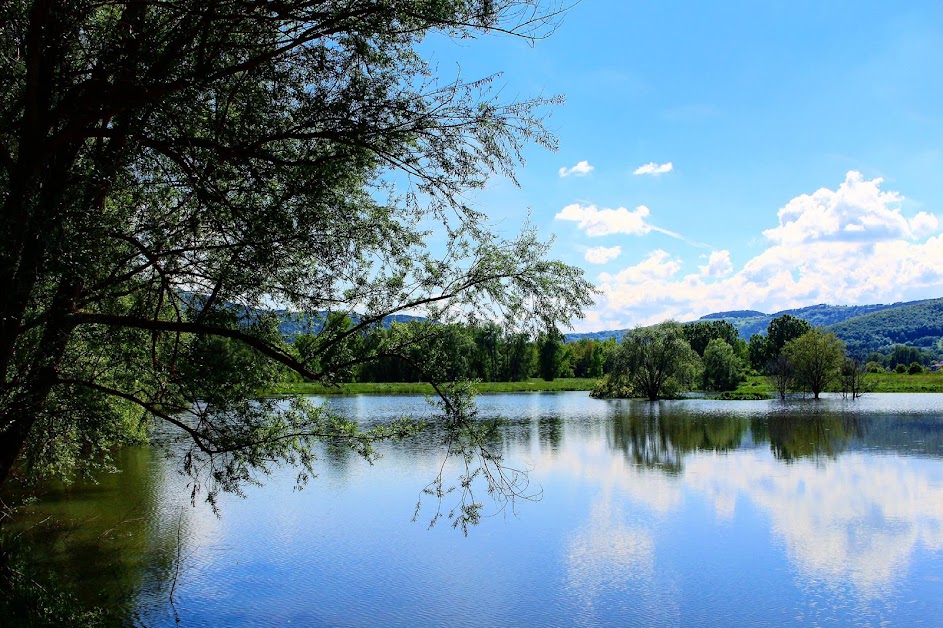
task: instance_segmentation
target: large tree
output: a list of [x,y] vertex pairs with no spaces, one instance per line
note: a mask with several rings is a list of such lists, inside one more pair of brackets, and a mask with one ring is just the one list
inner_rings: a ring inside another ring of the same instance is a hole
[[721,339],[733,348],[739,338],[739,332],[734,325],[725,320],[716,320],[712,321],[700,321],[684,324],[683,329],[684,335],[691,347],[702,358],[708,345],[713,339]]
[[675,396],[679,392],[690,388],[700,367],[700,359],[685,338],[682,325],[674,321],[667,321],[658,325],[635,329],[627,332],[615,353],[614,365],[610,373],[594,388],[593,395],[599,397],[643,397],[652,401],[662,398]]
[[[325,439],[369,455],[371,440],[407,431],[401,425],[360,433],[354,425],[298,400],[288,404],[251,400],[253,392],[289,369],[313,380],[331,381],[365,359],[416,359],[415,346],[426,346],[442,326],[431,324],[389,335],[367,353],[350,351],[351,344],[391,313],[407,311],[438,322],[496,320],[522,332],[566,322],[587,304],[589,287],[578,270],[545,258],[549,247],[527,226],[516,239],[502,241],[467,199],[495,173],[511,178],[526,143],[555,147],[541,120],[548,101],[501,102],[492,88],[493,76],[469,82],[438,77],[416,52],[416,45],[432,31],[460,39],[498,31],[535,40],[552,32],[558,6],[537,0],[323,0],[11,0],[0,4],[0,199],[0,377],[0,483],[22,471],[52,468],[64,459],[80,465],[153,417],[177,429],[189,442],[185,463],[211,497],[220,489],[236,490],[272,461],[287,460],[311,469],[313,442]],[[282,342],[271,306],[320,315],[326,322],[315,338],[296,348]],[[467,404],[440,385],[451,452],[462,439],[475,441]],[[414,365],[427,379],[441,383],[449,355],[431,352]]]
[[773,359],[781,353],[785,345],[791,340],[798,338],[812,329],[811,324],[807,321],[788,314],[784,314],[771,320],[768,326],[767,333],[767,337],[769,344],[770,359]]
[[845,357],[845,345],[834,333],[826,332],[820,328],[813,328],[797,338],[791,340],[786,343],[782,352],[792,365],[795,384],[801,389],[812,393],[815,399],[819,398],[821,392],[840,376],[840,370]]

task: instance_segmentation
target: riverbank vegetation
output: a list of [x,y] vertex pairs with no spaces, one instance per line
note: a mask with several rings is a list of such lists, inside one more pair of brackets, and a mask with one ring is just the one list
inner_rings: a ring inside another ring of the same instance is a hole
[[597,397],[673,398],[683,392],[696,390],[720,392],[720,399],[748,399],[776,395],[783,399],[792,392],[807,393],[817,399],[822,392],[838,392],[852,400],[867,392],[943,392],[943,375],[930,371],[923,365],[930,357],[913,347],[896,346],[886,355],[872,354],[866,358],[849,354],[844,344],[832,333],[788,314],[771,320],[766,335],[753,335],[748,343],[739,338],[736,329],[725,321],[704,321],[683,325],[671,321],[654,326],[629,331],[615,352],[610,371],[594,388],[592,394]]
[[[719,393],[717,398],[740,399],[800,392],[843,392],[855,398],[865,392],[918,392],[943,391],[943,375],[912,361],[905,367],[903,361],[917,357],[910,347],[896,346],[887,356],[871,355],[871,362],[846,357],[835,337],[787,315],[771,324],[772,333],[743,342],[732,325],[719,321],[653,326],[628,333],[622,343],[584,338],[567,344],[558,332],[540,333],[535,337],[505,332],[495,324],[434,326],[417,319],[368,330],[351,339],[347,349],[354,353],[408,336],[414,339],[412,360],[381,359],[349,369],[340,380],[331,383],[307,382],[287,371],[287,378],[262,391],[266,395],[295,394],[434,394],[434,386],[422,382],[422,372],[413,366],[428,352],[449,354],[448,378],[473,381],[477,392],[594,390],[599,397],[643,397],[667,398],[689,391]],[[298,352],[317,337],[300,334],[293,341]],[[335,320],[333,324],[348,328],[354,324],[349,320]],[[896,364],[891,370],[883,364]]]

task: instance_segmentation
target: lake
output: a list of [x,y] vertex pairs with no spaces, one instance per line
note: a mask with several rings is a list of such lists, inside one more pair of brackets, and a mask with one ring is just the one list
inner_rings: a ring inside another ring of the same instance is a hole
[[[501,506],[486,499],[481,522],[465,536],[445,519],[428,528],[438,502],[427,494],[413,522],[420,493],[442,465],[444,451],[436,431],[381,447],[383,457],[372,466],[352,454],[325,449],[319,453],[318,474],[303,490],[295,490],[295,470],[281,468],[239,496],[223,496],[218,517],[203,503],[191,506],[190,493],[173,460],[149,449],[123,451],[117,460],[122,473],[49,494],[28,513],[44,548],[35,555],[67,573],[64,583],[85,600],[120,609],[126,622],[147,625],[370,625],[622,625],[939,624],[943,602],[943,396],[871,394],[853,402],[840,399],[726,402],[699,399],[659,402],[590,399],[587,393],[523,393],[481,396],[480,415],[507,419],[494,440],[507,465],[528,470],[530,498]],[[432,412],[422,397],[352,396],[321,400],[365,423]],[[445,475],[454,478],[459,469],[450,462]]]

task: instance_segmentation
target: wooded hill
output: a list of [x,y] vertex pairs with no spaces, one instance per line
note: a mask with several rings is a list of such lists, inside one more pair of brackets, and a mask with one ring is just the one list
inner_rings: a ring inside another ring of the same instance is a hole
[[[895,345],[906,345],[928,350],[936,354],[943,354],[943,298],[919,301],[851,306],[838,306],[823,304],[781,311],[770,314],[749,310],[712,313],[698,319],[703,321],[726,320],[737,328],[740,338],[747,339],[755,333],[765,333],[770,321],[775,318],[787,314],[806,320],[815,327],[825,327],[836,334],[846,345],[850,354],[866,356],[874,352],[886,353]],[[627,330],[611,330],[581,334],[568,334],[566,338],[568,342],[586,338],[601,340],[613,337],[620,340]]]
[[905,303],[840,306],[820,304],[800,308],[784,310],[771,314],[755,313],[747,311],[742,315],[738,312],[725,312],[709,314],[698,320],[727,320],[737,328],[741,337],[747,339],[755,333],[765,333],[771,320],[786,314],[808,321],[813,327],[828,327],[855,318],[887,310],[894,310],[927,302],[926,300]]

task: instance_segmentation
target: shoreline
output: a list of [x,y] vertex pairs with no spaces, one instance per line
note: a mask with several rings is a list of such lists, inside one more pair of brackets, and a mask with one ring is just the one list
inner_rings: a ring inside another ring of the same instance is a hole
[[[329,396],[366,395],[435,394],[434,388],[426,383],[395,382],[391,383],[370,382],[346,383],[333,387],[315,383],[292,382],[281,384],[260,394],[264,397],[275,397],[291,395],[322,395]],[[865,393],[943,393],[943,372],[915,374],[879,373],[870,375]],[[497,393],[591,391],[598,379],[594,378],[558,378],[549,382],[535,377],[525,381],[511,382],[479,382],[474,385],[475,390],[480,394]],[[763,376],[751,375],[734,390],[725,392],[699,391],[718,398],[733,401],[746,398],[774,397],[776,393]],[[837,389],[829,388],[826,392],[841,392]]]

